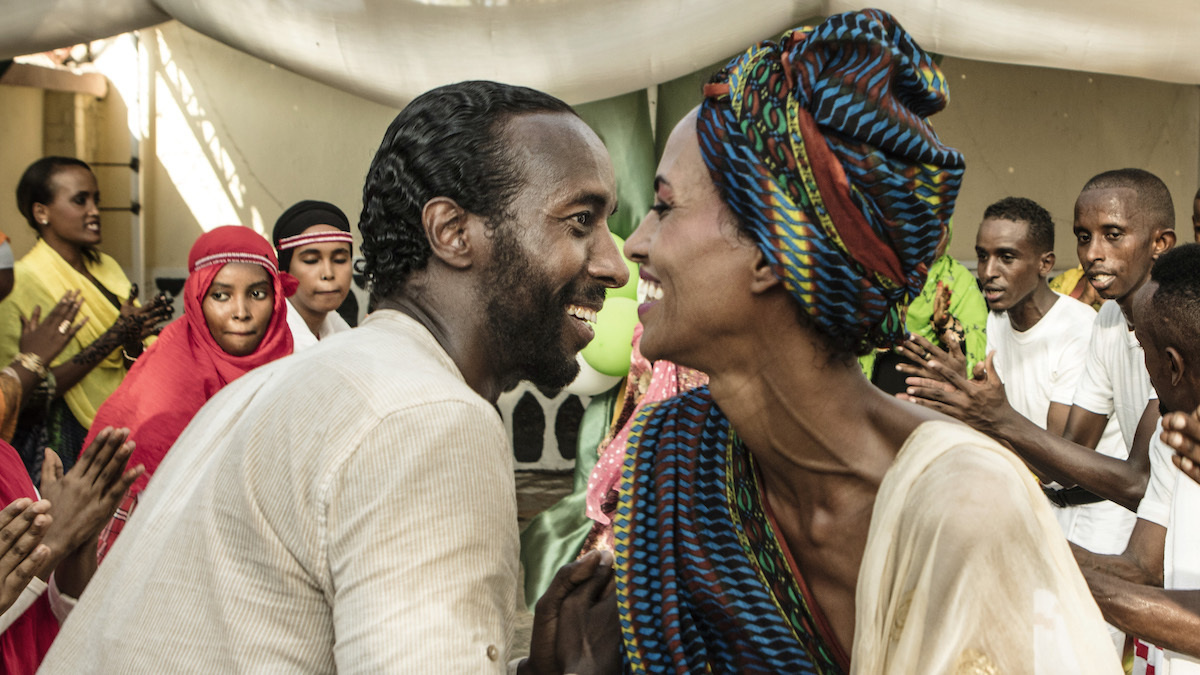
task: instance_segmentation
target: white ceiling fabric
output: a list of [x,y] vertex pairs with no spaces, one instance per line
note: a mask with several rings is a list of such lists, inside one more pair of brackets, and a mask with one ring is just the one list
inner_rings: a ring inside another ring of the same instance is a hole
[[[863,4],[837,0],[0,0],[0,58],[32,53],[146,27],[173,18],[206,35],[252,55],[317,80],[382,103],[399,106],[431,87],[465,79],[496,79],[543,89],[574,103],[610,97],[683,76],[813,16],[860,8]],[[1122,0],[879,0],[873,4],[892,12],[927,50],[963,58],[1135,76],[1171,82],[1200,84],[1200,0],[1150,0],[1133,6]]]

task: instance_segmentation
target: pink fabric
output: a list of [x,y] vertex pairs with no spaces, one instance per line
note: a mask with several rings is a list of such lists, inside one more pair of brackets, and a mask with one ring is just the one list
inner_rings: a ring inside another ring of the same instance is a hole
[[[85,449],[104,427],[130,428],[130,439],[137,444],[128,466],[144,465],[146,471],[131,488],[126,500],[130,512],[156,469],[194,415],[220,389],[252,369],[292,353],[292,336],[287,324],[287,296],[295,292],[296,278],[278,271],[274,249],[268,241],[249,228],[225,225],[200,236],[189,253],[189,274],[184,290],[185,315],[165,328],[157,341],[139,358],[114,394],[100,407],[84,444]],[[256,351],[240,358],[226,353],[211,335],[202,311],[202,302],[214,278],[227,262],[251,262],[262,265],[272,277],[274,289],[273,313],[265,335]],[[114,523],[101,534],[100,549],[101,560],[120,530],[120,523]],[[130,515],[122,510],[117,518]],[[204,264],[217,259],[219,264]]]
[[612,550],[612,526],[610,505],[626,454],[626,446],[636,411],[644,405],[668,399],[693,388],[707,384],[707,376],[698,371],[663,360],[652,363],[641,354],[639,346],[644,326],[638,323],[633,333],[633,346],[623,411],[617,422],[618,430],[600,452],[600,456],[589,478],[586,500],[586,515],[596,523],[584,549],[599,548]]

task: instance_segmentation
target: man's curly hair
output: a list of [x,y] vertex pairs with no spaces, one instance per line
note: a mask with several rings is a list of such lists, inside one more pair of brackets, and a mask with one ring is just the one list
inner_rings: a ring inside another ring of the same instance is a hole
[[426,267],[431,251],[422,223],[423,206],[435,197],[451,198],[466,210],[496,225],[509,217],[507,209],[525,179],[513,157],[504,130],[506,122],[516,115],[547,112],[576,114],[567,103],[537,90],[487,81],[468,81],[436,88],[416,98],[398,114],[389,127],[371,165],[365,182],[360,223],[363,260],[359,271],[365,275],[375,299],[392,297],[414,273]]

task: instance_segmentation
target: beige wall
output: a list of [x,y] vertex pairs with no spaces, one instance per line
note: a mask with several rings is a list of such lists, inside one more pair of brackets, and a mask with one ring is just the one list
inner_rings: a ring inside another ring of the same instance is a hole
[[222,45],[174,22],[142,33],[153,75],[152,144],[154,151],[146,179],[147,267],[152,268],[184,268],[191,241],[203,231],[224,224],[245,224],[269,235],[275,219],[290,205],[302,199],[320,199],[339,205],[355,223],[361,207],[362,182],[377,145],[396,111],[288,72]]
[[0,85],[0,155],[3,159],[0,163],[0,229],[11,239],[13,251],[18,257],[29,249],[35,241],[34,233],[18,212],[15,197],[15,189],[22,173],[29,164],[42,156],[43,138],[43,91],[34,88]]
[[1200,87],[1162,83],[1132,78],[969,61],[949,58],[941,64],[950,84],[951,100],[947,109],[933,119],[941,140],[965,153],[967,169],[955,216],[955,234],[950,251],[958,259],[974,259],[974,237],[985,206],[1005,196],[1023,196],[1041,203],[1055,218],[1057,266],[1060,270],[1078,264],[1072,232],[1073,204],[1081,188],[1091,176],[1106,170],[1128,167],[1144,168],[1165,180],[1174,198],[1181,241],[1190,241],[1191,200],[1200,181]]
[[[143,110],[144,215],[147,275],[185,268],[188,248],[202,230],[237,222],[268,232],[281,210],[303,198],[325,199],[341,206],[354,223],[361,207],[361,182],[382,134],[396,111],[301,77],[244,54],[173,22],[141,33],[144,72],[140,78],[147,99]],[[1200,165],[1200,88],[1127,78],[948,59],[942,65],[951,83],[952,104],[934,120],[942,139],[965,152],[968,168],[955,222],[957,230],[950,252],[960,259],[972,259],[975,228],[986,205],[1005,195],[1025,195],[1047,206],[1058,224],[1059,268],[1076,264],[1070,227],[1073,202],[1083,182],[1098,171],[1126,166],[1144,167],[1165,178],[1175,197],[1179,223],[1186,225]],[[31,232],[18,217],[12,195],[20,171],[42,153],[43,94],[38,90],[0,86],[0,147],[5,148],[0,177],[4,223],[19,256],[32,244]],[[126,161],[130,154],[129,111],[139,116],[135,89],[115,85],[96,111],[95,128],[102,130],[95,160]],[[105,250],[128,266],[133,252],[128,215],[105,215]],[[131,180],[128,170],[97,168],[106,204],[128,204]],[[128,59],[102,57],[100,66],[113,81],[130,80]]]

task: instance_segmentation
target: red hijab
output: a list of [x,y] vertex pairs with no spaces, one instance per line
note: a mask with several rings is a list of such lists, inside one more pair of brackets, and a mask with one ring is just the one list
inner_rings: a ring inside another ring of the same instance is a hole
[[[292,353],[292,338],[287,323],[287,297],[296,291],[297,279],[279,271],[273,247],[266,239],[249,228],[223,225],[199,237],[189,253],[189,274],[183,290],[185,314],[167,326],[153,345],[137,360],[120,386],[99,409],[84,445],[85,449],[105,426],[130,428],[130,439],[137,444],[128,466],[145,465],[145,473],[131,486],[127,501],[142,491],[162,459],[199,409],[223,387],[250,370]],[[238,357],[225,352],[210,334],[201,305],[215,276],[227,262],[259,264],[270,273],[274,289],[273,313],[261,343],[253,353]]]

